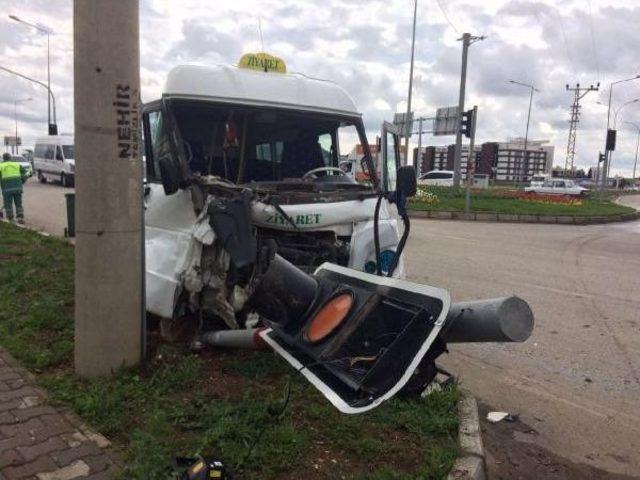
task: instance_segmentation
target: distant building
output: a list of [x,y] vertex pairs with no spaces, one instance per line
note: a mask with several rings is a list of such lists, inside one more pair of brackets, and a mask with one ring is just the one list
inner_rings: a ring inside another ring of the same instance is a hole
[[[524,139],[513,139],[507,142],[487,142],[474,148],[475,173],[488,174],[491,179],[509,181],[519,179],[524,182],[530,180],[531,176],[551,172],[553,161],[554,147],[546,141],[538,141],[532,140],[527,142],[527,158],[525,164],[524,153]],[[455,145],[447,146],[428,146],[421,149],[420,173],[424,173],[431,170],[453,170]],[[468,146],[463,146],[461,154],[461,174],[465,176],[469,152]],[[414,161],[415,163],[418,149],[414,149]]]

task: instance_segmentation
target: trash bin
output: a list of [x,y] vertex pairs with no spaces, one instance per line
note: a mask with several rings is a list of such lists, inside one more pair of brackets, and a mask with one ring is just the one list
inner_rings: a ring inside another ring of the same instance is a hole
[[66,237],[75,237],[75,193],[66,193],[65,195],[67,216],[67,226],[64,233]]

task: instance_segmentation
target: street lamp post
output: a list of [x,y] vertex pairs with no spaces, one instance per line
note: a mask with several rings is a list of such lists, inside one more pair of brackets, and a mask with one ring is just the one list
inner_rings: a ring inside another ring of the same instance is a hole
[[44,83],[39,81],[20,73],[5,67],[1,66],[0,65],[0,69],[6,72],[27,80],[37,84],[43,87],[48,90],[48,95],[53,106],[53,115],[56,134],[57,134],[56,113],[56,108],[55,97],[49,87]]
[[[28,22],[14,15],[9,15],[9,18],[17,22],[24,24],[37,30],[47,35],[47,87],[49,92],[51,92],[50,61],[50,34],[52,32],[50,28]],[[55,105],[53,112],[53,125],[51,121],[51,100],[52,94],[48,98],[48,129],[50,135],[57,135],[57,121],[55,111]]]
[[413,27],[411,52],[410,69],[407,103],[407,111],[404,124],[405,128],[405,150],[404,165],[408,165],[409,151],[409,141],[412,131],[412,126],[409,122],[411,114],[412,92],[413,76],[414,64],[415,42],[416,23],[417,15],[417,8],[418,0],[414,0]]
[[14,102],[14,109],[15,131],[15,153],[17,156],[18,152],[18,130],[17,109],[17,104],[29,101],[33,99],[30,97],[23,99],[15,99]]
[[640,127],[636,123],[625,121],[624,123],[630,124],[631,125],[637,129],[637,135],[636,148],[634,164],[632,178],[632,183],[635,183],[636,174],[636,170],[638,158],[638,152],[640,145]]
[[[639,102],[640,98],[638,98],[625,102],[615,109],[614,116],[613,129],[616,130],[617,122],[618,115],[623,108],[628,105]],[[613,150],[609,154],[609,160],[607,164],[607,168],[606,172],[608,177],[613,160]]]
[[616,81],[610,84],[608,104],[607,119],[607,128],[605,134],[605,160],[602,171],[601,190],[605,188],[609,170],[609,152],[606,147],[608,132],[610,124],[611,103],[612,99],[612,91],[615,84],[631,81],[640,78],[640,75],[636,75],[636,76],[629,78]]
[[522,174],[522,170],[527,163],[528,151],[527,152],[528,142],[528,133],[529,129],[533,95],[534,91],[539,92],[539,90],[532,85],[512,80],[509,80],[509,84],[510,83],[518,85],[523,86],[530,89],[530,98],[527,119],[525,134],[524,142],[524,146],[523,163],[520,168],[519,179],[521,181]]

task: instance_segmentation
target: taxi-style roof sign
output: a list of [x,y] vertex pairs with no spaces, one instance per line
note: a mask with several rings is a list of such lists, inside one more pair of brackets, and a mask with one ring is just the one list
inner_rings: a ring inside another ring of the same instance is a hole
[[243,55],[240,59],[238,66],[240,68],[257,70],[265,72],[271,72],[286,73],[286,64],[281,58],[270,55],[266,53],[248,53]]

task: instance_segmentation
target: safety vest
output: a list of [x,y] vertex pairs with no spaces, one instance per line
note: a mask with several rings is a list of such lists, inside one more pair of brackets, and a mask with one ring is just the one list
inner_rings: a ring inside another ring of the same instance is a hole
[[22,191],[21,167],[19,163],[11,161],[0,162],[0,187],[3,193],[10,193]]

